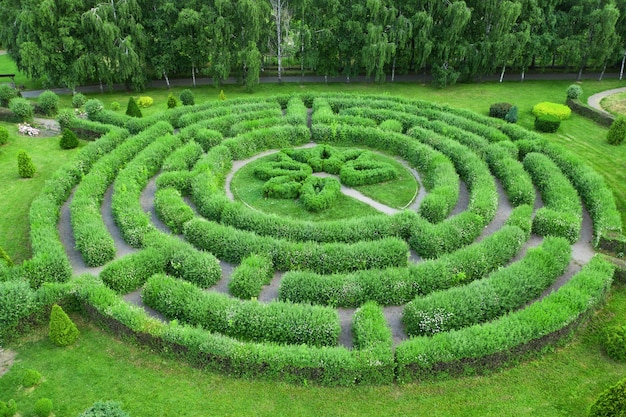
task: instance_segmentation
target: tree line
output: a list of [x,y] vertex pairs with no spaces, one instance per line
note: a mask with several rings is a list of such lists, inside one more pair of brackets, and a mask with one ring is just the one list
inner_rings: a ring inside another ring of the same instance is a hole
[[170,76],[191,75],[194,83],[198,74],[211,77],[218,86],[231,76],[250,87],[257,83],[264,67],[272,66],[282,80],[286,60],[301,73],[351,77],[362,73],[378,82],[394,79],[396,75],[430,71],[436,85],[443,86],[496,73],[503,77],[507,68],[513,68],[523,76],[528,69],[564,68],[578,71],[580,78],[585,69],[618,65],[626,55],[626,0],[230,0],[0,0],[0,42],[16,62],[19,69],[34,78],[41,78],[49,86],[71,87],[96,81],[102,86],[122,82],[135,89],[142,89],[150,78],[163,78],[169,83]]

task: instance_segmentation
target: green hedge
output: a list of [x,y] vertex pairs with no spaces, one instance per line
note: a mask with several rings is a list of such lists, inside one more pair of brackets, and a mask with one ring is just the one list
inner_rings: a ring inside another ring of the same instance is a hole
[[227,137],[233,137],[255,130],[264,128],[284,125],[288,124],[285,120],[281,113],[280,115],[273,115],[268,117],[264,117],[254,118],[250,120],[242,120],[232,124],[228,133]]
[[306,125],[308,117],[308,110],[300,97],[293,97],[289,99],[286,107],[285,116],[286,121],[290,124],[295,125]]
[[278,126],[261,129],[243,134],[235,138],[228,138],[221,143],[228,148],[232,155],[233,159],[244,159],[250,157],[263,150],[270,149],[279,149],[294,146],[302,145],[311,141],[309,129],[305,126],[298,125],[296,126]]
[[193,209],[187,205],[183,199],[181,194],[177,189],[171,188],[166,188],[157,190],[154,201],[155,210],[158,216],[170,229],[173,233],[178,234],[182,233],[184,223],[192,219],[195,215]]
[[223,141],[223,136],[220,132],[202,127],[198,124],[194,124],[179,130],[180,139],[183,143],[193,141],[201,145],[202,149],[207,152],[214,146],[218,145]]
[[204,153],[203,147],[195,141],[189,141],[184,145],[177,149],[164,160],[162,167],[162,171],[166,172],[175,171],[183,171],[192,169],[193,167]]
[[507,267],[498,270],[487,277],[464,286],[433,293],[425,297],[416,298],[404,307],[403,321],[407,334],[411,336],[432,335],[436,333],[459,329],[480,323],[487,322],[519,308],[539,297],[546,288],[564,272],[570,261],[572,248],[564,238],[547,238],[539,248],[531,248],[522,260]]
[[363,185],[370,185],[393,180],[397,177],[397,173],[392,165],[375,161],[369,160],[365,157],[360,157],[354,160],[346,162],[341,168],[340,173],[341,182],[347,186],[353,187]]
[[584,316],[599,306],[604,300],[611,284],[614,267],[597,255],[565,284],[557,291],[525,308],[485,324],[476,325],[459,330],[435,334],[431,337],[415,337],[400,343],[396,348],[397,376],[399,382],[403,383],[454,374],[472,374],[498,368],[510,362],[517,361],[521,354],[540,350],[543,346],[557,342],[559,338],[569,333]]
[[341,186],[338,180],[334,178],[322,178],[314,176],[309,176],[303,183],[300,192],[300,201],[305,209],[309,211],[316,212],[322,211],[329,208],[339,196],[341,193]]
[[580,200],[576,191],[568,179],[548,156],[537,153],[529,153],[524,159],[524,167],[529,173],[541,194],[544,206],[537,211],[533,224],[533,231],[541,236],[563,236],[573,244],[579,239],[582,222],[582,210]]
[[253,254],[243,259],[240,265],[234,270],[228,287],[231,294],[236,297],[244,300],[258,297],[263,287],[271,282],[274,275],[274,270],[271,259],[266,256],[257,255]]
[[352,244],[331,243],[321,244],[310,242],[292,242],[266,237],[224,226],[201,219],[193,219],[184,225],[184,237],[199,249],[209,251],[224,261],[238,263],[244,258],[252,254],[269,255],[276,270],[309,270],[324,273],[346,272],[362,269],[383,268],[393,266],[403,266],[407,264],[408,250],[406,243],[398,239],[387,238],[372,242],[359,242]]
[[37,301],[34,290],[30,286],[28,282],[24,280],[12,280],[10,281],[0,282],[0,341],[11,335],[22,319],[31,315],[37,308]]
[[506,226],[480,242],[434,260],[413,264],[406,268],[390,268],[383,270],[361,270],[346,274],[321,275],[311,272],[289,270],[283,277],[278,295],[281,300],[347,307],[357,307],[368,301],[374,301],[381,305],[402,305],[412,300],[417,296],[448,288],[478,279],[502,266],[518,253],[528,233],[515,226]]
[[510,148],[501,145],[509,142],[501,142],[499,143],[490,145],[486,150],[486,160],[492,172],[500,181],[510,202],[514,206],[518,206],[524,204],[534,206],[536,194],[532,181],[529,175],[524,169],[523,165],[517,160],[517,148],[514,147],[516,155],[512,156],[509,152]]
[[340,331],[339,315],[336,310],[324,307],[275,302],[264,304],[257,301],[241,301],[219,293],[203,291],[192,284],[163,275],[154,275],[146,282],[141,296],[145,303],[171,319],[176,319],[183,323],[200,326],[204,329],[246,341],[263,342],[271,342],[283,344],[305,344],[311,346],[332,346],[337,344]]

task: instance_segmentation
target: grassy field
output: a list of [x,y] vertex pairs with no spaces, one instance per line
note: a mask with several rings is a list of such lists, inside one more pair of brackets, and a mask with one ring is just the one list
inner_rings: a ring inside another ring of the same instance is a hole
[[[63,349],[55,347],[45,338],[45,329],[37,330],[9,347],[19,352],[14,367],[0,379],[0,400],[17,399],[22,416],[31,416],[34,402],[43,396],[54,400],[56,417],[74,417],[96,400],[119,400],[133,417],[182,415],[189,416],[365,416],[443,415],[449,416],[584,416],[589,405],[601,391],[626,376],[626,364],[613,362],[603,354],[600,341],[604,324],[626,323],[626,288],[620,286],[613,290],[609,302],[566,346],[539,358],[488,376],[459,378],[451,380],[398,386],[345,388],[299,387],[281,383],[243,380],[201,371],[117,340],[75,316],[83,335],[75,346]],[[519,106],[520,125],[531,128],[534,118],[529,110],[540,101],[563,102],[569,81],[542,82],[465,84],[442,90],[416,84],[262,85],[251,95],[238,86],[224,86],[227,99],[243,96],[255,97],[299,91],[333,91],[396,95],[439,102],[487,114],[490,103],[507,101]],[[28,207],[43,185],[46,176],[75,155],[76,151],[62,151],[58,146],[58,138],[28,138],[17,135],[15,126],[7,125],[11,133],[10,143],[0,148],[0,243],[16,261],[28,258]],[[606,144],[606,129],[573,114],[556,133],[546,137],[579,155],[605,177],[615,194],[626,226],[626,146],[613,147]],[[16,155],[20,148],[30,153],[39,172],[33,180],[17,178]],[[20,387],[21,372],[28,368],[37,369],[45,379],[34,391]],[[583,81],[584,99],[597,92],[626,85],[613,81]],[[152,90],[141,94],[153,97],[156,104],[142,111],[146,114],[165,109],[168,90]],[[115,100],[125,109],[129,95],[121,93],[87,95],[101,100],[108,106]],[[219,92],[214,86],[194,89],[197,101],[216,100]],[[65,96],[62,102],[68,105],[71,99]],[[181,89],[172,89],[177,96]]]

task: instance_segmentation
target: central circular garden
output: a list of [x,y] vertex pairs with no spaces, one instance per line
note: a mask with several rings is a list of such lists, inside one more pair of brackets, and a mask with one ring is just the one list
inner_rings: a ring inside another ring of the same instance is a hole
[[[604,234],[621,231],[621,220],[611,193],[599,175],[579,160],[535,133],[504,121],[431,103],[390,97],[338,95],[296,96],[214,102],[178,108],[140,119],[122,116],[91,104],[90,120],[70,119],[67,126],[102,136],[82,150],[78,161],[61,168],[31,208],[31,228],[34,257],[23,266],[34,288],[55,280],[58,294],[76,298],[93,319],[120,334],[204,367],[235,375],[332,385],[375,384],[413,381],[447,375],[479,373],[511,363],[556,343],[572,331],[604,299],[613,275],[612,266],[592,251]],[[347,188],[387,208],[382,210],[342,194]]]

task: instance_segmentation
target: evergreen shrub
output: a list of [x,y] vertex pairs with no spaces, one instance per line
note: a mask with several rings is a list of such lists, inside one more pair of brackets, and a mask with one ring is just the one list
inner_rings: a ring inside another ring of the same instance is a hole
[[626,378],[620,381],[603,392],[590,407],[587,417],[626,417]]
[[11,399],[5,403],[4,401],[0,401],[0,417],[14,417],[17,412],[17,405],[15,401],[16,400]]
[[76,326],[59,305],[54,304],[51,311],[49,327],[49,337],[53,343],[59,346],[67,346],[73,344],[78,338],[80,333]]
[[60,147],[63,149],[72,149],[77,147],[79,143],[78,139],[74,132],[67,128],[64,128],[62,132],[62,136],[60,140]]
[[513,106],[511,103],[505,102],[498,102],[500,103],[495,103],[490,106],[489,112],[489,116],[494,118],[505,119],[505,117],[509,112]]
[[22,377],[22,386],[25,388],[30,388],[40,383],[42,377],[41,374],[37,371],[33,369],[28,369],[23,372]]
[[0,146],[5,144],[8,143],[9,136],[8,131],[4,126],[0,126]]
[[42,398],[37,400],[34,407],[34,414],[38,417],[48,417],[52,412],[53,405],[52,401],[48,398]]
[[29,155],[25,151],[21,150],[17,155],[18,173],[21,178],[32,178],[36,171],[36,169]]
[[517,123],[518,119],[518,107],[516,106],[512,106],[503,119],[509,123],[513,123],[513,124]]
[[33,120],[34,114],[34,108],[30,101],[25,98],[17,97],[12,99],[9,103],[9,108],[15,115],[19,122],[28,122]]
[[2,83],[4,84],[0,84],[0,106],[5,108],[9,106],[9,103],[13,98],[18,97],[18,93],[16,89],[12,86],[6,83]]
[[100,100],[96,99],[90,99],[85,102],[84,108],[88,118],[91,120],[95,120],[95,118],[98,114],[104,110],[104,106],[102,102]]
[[140,96],[137,100],[136,102],[139,107],[142,108],[147,108],[153,105],[154,99],[153,101],[152,97],[146,96]]
[[85,95],[79,92],[77,92],[73,95],[72,100],[72,107],[75,108],[80,108],[86,103],[87,99]]
[[193,92],[190,89],[186,89],[182,91],[180,95],[180,99],[183,105],[186,106],[193,105],[195,104],[195,100]]
[[566,105],[548,102],[542,102],[537,104],[533,107],[532,112],[536,117],[551,115],[561,120],[565,120],[569,118],[571,114],[571,109]]
[[576,100],[577,99],[583,94],[583,90],[581,86],[576,84],[571,84],[573,85],[568,86],[566,90],[566,94],[568,99]]
[[171,92],[168,96],[167,103],[167,108],[170,109],[176,108],[178,105],[178,103],[176,99],[172,93]]
[[611,358],[617,361],[626,361],[626,326],[618,326],[609,328],[606,332],[606,336],[604,342],[604,346],[607,353]]
[[611,125],[607,134],[607,140],[609,144],[614,145],[619,145],[623,143],[626,136],[626,117],[620,115]]
[[142,114],[140,109],[135,99],[131,96],[129,99],[125,115],[132,117],[141,118]]
[[52,91],[46,90],[38,96],[38,101],[37,103],[39,111],[43,114],[49,116],[54,116],[58,111],[59,102],[60,100],[58,95]]
[[560,125],[560,120],[557,116],[551,115],[543,115],[536,118],[534,124],[536,129],[541,132],[550,133],[555,133],[559,129]]

